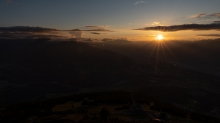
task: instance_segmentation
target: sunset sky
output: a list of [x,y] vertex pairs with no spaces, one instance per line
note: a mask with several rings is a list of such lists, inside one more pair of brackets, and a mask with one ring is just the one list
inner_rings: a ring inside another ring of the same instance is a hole
[[[27,34],[38,35],[42,33],[45,35],[53,35],[71,37],[76,37],[79,35],[83,38],[101,39],[106,38],[111,38],[115,39],[120,38],[126,38],[129,40],[138,40],[142,41],[149,40],[154,40],[159,34],[163,35],[164,40],[192,40],[209,38],[216,38],[220,37],[220,0],[146,0],[142,1],[134,0],[34,0],[0,0],[0,37],[6,36],[9,32],[12,33]],[[29,30],[18,30],[21,28],[26,28],[27,25],[29,28],[34,28],[38,27],[44,29],[48,30],[45,32]],[[75,32],[79,33],[81,34],[75,34]],[[20,28],[17,30],[14,28]]]

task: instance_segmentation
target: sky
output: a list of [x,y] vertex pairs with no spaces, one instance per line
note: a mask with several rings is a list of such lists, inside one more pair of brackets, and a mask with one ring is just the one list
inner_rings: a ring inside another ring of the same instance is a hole
[[[10,29],[18,29],[12,33],[17,36],[18,34],[33,34],[38,36],[42,34],[45,35],[55,35],[56,37],[60,37],[64,36],[69,37],[83,38],[100,39],[107,38],[114,39],[121,38],[131,40],[138,40],[142,41],[149,40],[154,40],[159,34],[163,35],[164,40],[173,40],[177,39],[184,40],[192,40],[210,38],[216,38],[220,37],[219,29],[220,31],[220,0],[145,0],[141,1],[137,0],[34,0],[0,0],[0,36],[5,36],[12,32]],[[23,29],[28,27],[29,28],[41,28],[41,31],[33,32],[25,30]],[[43,31],[45,28],[47,31]]]

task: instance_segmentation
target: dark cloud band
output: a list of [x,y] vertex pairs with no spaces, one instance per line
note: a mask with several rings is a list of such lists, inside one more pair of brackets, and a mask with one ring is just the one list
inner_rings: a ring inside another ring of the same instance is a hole
[[200,34],[196,36],[205,36],[216,37],[220,37],[220,34]]
[[91,32],[91,34],[95,34],[98,35],[102,33],[95,32]]
[[106,31],[113,32],[107,28],[109,27],[101,26],[84,26],[89,29],[83,30],[85,31]]
[[97,35],[102,34],[98,32],[105,31],[113,32],[106,27],[104,26],[86,26],[87,29],[82,30],[77,28],[78,29],[66,30],[61,30],[50,28],[39,27],[21,26],[15,26],[13,27],[0,27],[0,38],[17,38],[34,37],[63,37],[59,34],[62,34],[62,32],[68,32],[73,37],[77,38],[81,38],[85,31],[91,32],[91,34],[95,34]]
[[59,30],[49,28],[37,27],[22,26],[17,26],[13,27],[0,27],[0,31],[3,32],[46,32],[57,31]]
[[21,26],[15,26],[13,27],[0,27],[0,38],[11,38],[9,39],[18,38],[61,38],[64,36],[59,35],[59,31],[62,31],[60,30],[49,28],[37,27]]
[[167,32],[179,31],[186,30],[220,30],[220,23],[213,23],[211,24],[187,24],[179,25],[165,26],[161,26],[147,27],[136,29],[133,30],[153,30]]

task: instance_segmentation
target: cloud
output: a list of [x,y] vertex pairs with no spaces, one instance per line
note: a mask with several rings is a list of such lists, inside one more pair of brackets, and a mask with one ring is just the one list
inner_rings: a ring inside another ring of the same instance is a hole
[[48,37],[49,39],[49,37],[53,38],[58,37],[63,37],[60,32],[61,30],[54,29],[50,28],[37,27],[21,26],[17,26],[13,27],[0,27],[0,38],[11,38],[9,39],[18,38],[25,38],[29,37],[34,38],[43,38]]
[[13,39],[25,39],[23,38],[28,39],[44,38],[64,38],[64,37],[60,35],[50,34],[36,33],[9,33],[5,32],[7,33],[0,33],[0,38]]
[[[82,38],[83,33],[84,35],[83,31],[77,28],[78,29],[69,30],[69,33],[76,38]],[[67,29],[67,31],[68,31],[68,30]]]
[[196,18],[201,19],[205,19],[210,18],[208,19],[216,18],[220,18],[220,13],[208,13],[210,14],[206,13],[200,13],[202,14],[198,14],[190,16],[190,18]]
[[105,38],[100,41],[106,42],[107,41],[112,41],[112,39],[110,38]]
[[108,31],[112,32],[113,31],[109,30],[107,26],[84,26],[89,29],[83,30],[86,31]]
[[106,42],[108,41],[115,42],[131,42],[127,40],[129,39],[125,38],[121,38],[113,39],[109,38],[105,38],[100,41]]
[[153,30],[167,32],[179,31],[184,30],[220,30],[220,23],[213,23],[211,24],[189,24],[177,25],[165,26],[161,26],[147,27],[136,29],[133,30]]
[[44,32],[59,31],[56,29],[49,28],[37,27],[23,26],[16,26],[12,27],[0,27],[0,31],[5,32]]
[[213,21],[213,23],[215,23],[220,24],[220,21]]
[[95,34],[98,35],[102,33],[95,32],[91,32],[91,34]]
[[220,37],[220,34],[199,34],[196,36],[205,36],[216,37]]
[[134,5],[142,4],[143,3],[148,3],[144,1],[137,1]]
[[150,25],[154,25],[152,26],[156,25],[160,25],[160,22],[154,22]]
[[202,14],[198,14],[190,16],[190,18],[201,18],[206,16],[208,14],[204,13],[200,13]]
[[90,34],[97,34],[95,35],[103,34],[105,33],[98,33],[101,31],[105,31],[112,32],[114,31],[109,30],[107,26],[86,26],[86,29],[82,30],[77,28],[78,29],[66,30],[61,30],[50,28],[39,27],[23,26],[15,26],[13,27],[0,27],[0,38],[16,38],[37,37],[49,37],[54,38],[58,37],[69,38],[70,35],[75,38],[81,38],[85,31],[88,31],[92,33]]

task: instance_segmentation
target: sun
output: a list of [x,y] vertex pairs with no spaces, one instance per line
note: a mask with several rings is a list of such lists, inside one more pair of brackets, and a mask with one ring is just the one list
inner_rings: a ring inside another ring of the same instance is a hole
[[157,35],[156,39],[159,40],[159,41],[164,39],[163,35],[159,34],[160,35]]

